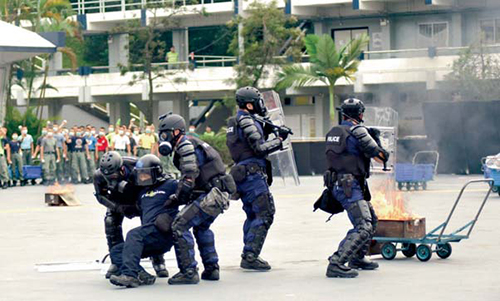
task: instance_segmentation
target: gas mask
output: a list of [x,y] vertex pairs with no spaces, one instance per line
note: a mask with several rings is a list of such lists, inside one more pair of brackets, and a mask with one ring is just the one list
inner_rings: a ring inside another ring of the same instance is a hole
[[267,113],[267,108],[265,107],[264,100],[261,98],[257,99],[254,99],[253,106],[253,110],[250,111],[251,114],[255,114],[265,117]]
[[174,136],[173,131],[168,130],[160,133],[159,138],[159,151],[161,155],[166,156],[170,155],[173,151],[173,147],[176,143],[178,139],[178,136]]

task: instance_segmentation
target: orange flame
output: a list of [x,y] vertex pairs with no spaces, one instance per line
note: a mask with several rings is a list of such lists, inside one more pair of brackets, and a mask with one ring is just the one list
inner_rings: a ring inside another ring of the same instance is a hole
[[62,195],[69,194],[73,194],[75,190],[73,186],[71,185],[66,185],[62,186],[57,183],[56,184],[49,187],[48,188],[48,193],[53,194]]
[[402,192],[395,190],[394,180],[387,180],[380,184],[377,188],[373,190],[371,202],[379,219],[384,220],[398,220],[402,221],[407,220],[412,220],[420,217],[412,213],[406,205],[406,201]]

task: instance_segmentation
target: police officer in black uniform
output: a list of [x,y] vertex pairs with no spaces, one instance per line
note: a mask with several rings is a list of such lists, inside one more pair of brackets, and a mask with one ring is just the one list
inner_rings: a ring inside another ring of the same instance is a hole
[[283,140],[287,139],[289,132],[281,130],[275,138],[270,138],[271,129],[268,124],[254,119],[256,115],[265,116],[267,111],[261,93],[254,87],[243,87],[236,92],[236,98],[239,108],[236,116],[229,119],[227,130],[227,146],[236,165],[230,170],[237,186],[237,192],[243,203],[243,209],[248,217],[243,225],[244,237],[244,245],[240,267],[245,269],[262,270],[272,269],[268,262],[259,257],[269,229],[273,222],[275,211],[274,201],[269,189],[272,179],[272,169],[270,163],[266,158],[270,154],[281,149]]
[[168,200],[174,205],[186,204],[174,221],[172,227],[177,259],[180,272],[169,279],[168,284],[195,284],[199,282],[199,278],[194,257],[194,244],[188,230],[192,228],[198,246],[204,267],[201,278],[205,280],[219,280],[219,273],[218,256],[215,248],[214,235],[210,227],[218,215],[229,207],[229,194],[235,193],[236,189],[233,178],[225,173],[225,166],[218,152],[207,143],[194,136],[186,136],[186,122],[180,115],[170,113],[160,117],[159,132],[159,151],[163,156],[167,156],[174,152],[174,164],[181,173],[181,176],[176,193]]
[[[103,155],[101,159],[99,168],[94,172],[94,179],[95,195],[99,203],[108,208],[104,219],[106,238],[110,252],[114,245],[124,242],[122,228],[124,217],[131,218],[142,215],[137,205],[138,194],[141,188],[136,185],[133,170],[137,162],[137,158],[129,157],[122,157],[118,152],[112,151]],[[159,277],[168,277],[163,256],[156,256],[152,258],[154,269]],[[106,278],[109,279],[111,275],[118,273],[118,267],[112,262],[111,266],[106,274]]]
[[[357,269],[372,270],[378,268],[378,264],[370,261],[365,258],[372,237],[375,231],[377,223],[377,217],[370,201],[371,197],[366,180],[369,176],[371,158],[384,163],[388,160],[389,156],[388,152],[382,148],[373,130],[362,125],[365,107],[362,101],[354,98],[349,98],[343,102],[340,109],[343,120],[340,125],[333,127],[326,136],[326,155],[328,169],[325,174],[325,184],[347,212],[353,227],[347,234],[340,244],[338,249],[329,259],[329,264],[326,273],[327,277],[353,278],[358,275]],[[349,262],[349,266],[344,265]]]
[[136,182],[136,185],[142,188],[139,194],[139,198],[137,204],[142,214],[141,219],[142,225],[129,231],[125,242],[115,245],[110,252],[111,258],[118,268],[120,275],[111,275],[110,282],[115,285],[129,287],[136,287],[140,285],[152,285],[155,281],[155,277],[149,274],[141,267],[140,262],[141,258],[152,256],[161,256],[166,252],[170,250],[173,244],[171,225],[178,211],[177,207],[171,206],[167,208],[164,205],[169,196],[175,192],[177,188],[177,182],[165,176],[162,169],[160,159],[152,154],[149,154],[142,157],[138,160],[134,170]]

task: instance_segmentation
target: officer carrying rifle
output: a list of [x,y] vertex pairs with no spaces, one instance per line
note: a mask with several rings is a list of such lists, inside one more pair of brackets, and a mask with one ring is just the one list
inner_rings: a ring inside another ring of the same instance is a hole
[[333,198],[331,202],[338,202],[337,210],[331,213],[346,210],[353,227],[341,242],[338,249],[329,259],[329,264],[326,273],[327,277],[352,278],[358,276],[356,269],[371,270],[378,268],[378,264],[370,261],[365,257],[368,251],[369,245],[375,231],[378,219],[370,202],[371,197],[367,182],[370,172],[370,162],[372,158],[377,161],[385,164],[389,158],[389,153],[381,146],[379,138],[380,132],[363,126],[363,115],[365,108],[361,99],[349,98],[343,102],[340,108],[342,119],[340,125],[333,127],[326,136],[326,156],[328,168],[324,175],[325,185]]

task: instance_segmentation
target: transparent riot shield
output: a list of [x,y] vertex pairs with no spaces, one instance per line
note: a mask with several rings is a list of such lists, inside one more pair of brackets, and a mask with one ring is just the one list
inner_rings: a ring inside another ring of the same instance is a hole
[[385,149],[390,153],[390,158],[386,165],[388,170],[383,171],[384,167],[383,164],[379,163],[372,159],[372,172],[379,173],[381,172],[390,173],[393,177],[394,173],[394,169],[396,161],[398,120],[398,113],[390,107],[367,107],[364,114],[364,126],[371,127],[378,129],[380,132],[380,140],[383,147]]
[[[289,184],[300,185],[300,183],[293,151],[290,139],[287,139],[283,144],[283,150],[275,152],[268,157],[271,162],[273,167],[273,176],[275,181],[280,177],[285,185]],[[285,125],[285,118],[280,99],[279,94],[274,91],[263,92],[263,96],[270,120],[276,125],[280,126]]]

